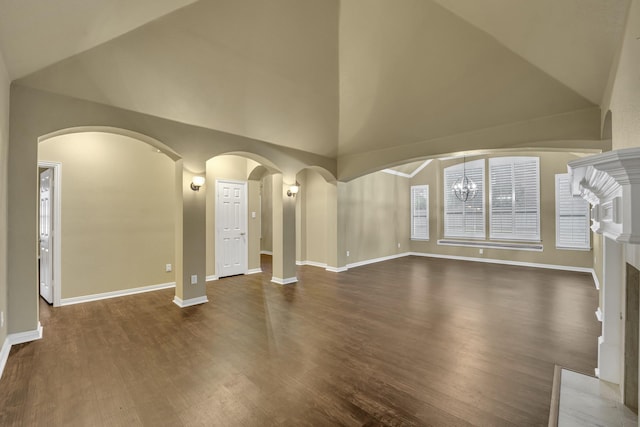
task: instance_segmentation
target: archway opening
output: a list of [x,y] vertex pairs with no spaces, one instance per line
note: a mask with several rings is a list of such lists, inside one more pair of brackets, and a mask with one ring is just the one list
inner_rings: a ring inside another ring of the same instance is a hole
[[[48,248],[40,244],[40,266],[48,249],[52,251],[51,268],[52,301],[55,306],[72,304],[147,290],[161,289],[175,286],[175,232],[174,206],[175,202],[175,160],[180,157],[155,140],[126,131],[107,128],[79,128],[61,131],[39,138],[38,159],[42,172],[53,171],[51,214],[55,225],[52,229],[52,245]],[[39,227],[41,244],[43,235],[43,216],[40,215]],[[40,212],[47,207],[40,198]],[[45,278],[42,274],[38,283],[41,288]]]
[[[216,280],[220,278],[240,274],[251,274],[263,272],[263,261],[270,269],[270,262],[262,260],[261,255],[265,254],[272,255],[272,216],[271,189],[272,175],[280,173],[279,169],[269,160],[250,153],[234,152],[213,157],[206,162],[206,268],[207,280]],[[237,192],[237,200],[227,199]]]

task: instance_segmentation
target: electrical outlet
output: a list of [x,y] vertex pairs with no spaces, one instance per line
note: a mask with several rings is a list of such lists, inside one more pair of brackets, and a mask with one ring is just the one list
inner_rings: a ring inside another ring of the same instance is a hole
[[166,264],[165,268],[166,272],[171,272],[172,270],[172,264]]
[[350,255],[350,251],[347,250],[346,252],[346,256],[349,257]]
[[2,311],[0,311],[0,328],[4,327],[4,312]]
[[256,212],[254,211],[251,212],[251,216],[254,220],[256,217]]
[[402,248],[401,247],[401,245],[399,242],[397,245],[398,249]]
[[198,283],[198,279],[197,275],[192,275],[191,278],[191,284],[194,285]]
[[479,254],[483,254],[483,249],[479,249]]

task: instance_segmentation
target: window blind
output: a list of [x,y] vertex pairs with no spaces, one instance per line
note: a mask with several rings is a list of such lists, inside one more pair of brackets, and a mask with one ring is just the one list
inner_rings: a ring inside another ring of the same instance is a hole
[[428,215],[429,203],[429,185],[417,185],[415,186],[411,186],[411,239],[429,240],[429,219]]
[[575,249],[590,249],[589,207],[589,203],[580,197],[575,197],[570,193],[569,173],[555,175],[556,226],[556,247],[560,248]]
[[[444,234],[445,238],[473,238],[484,239],[486,235],[485,230],[484,192],[485,182],[485,161],[484,159],[458,164],[444,169]],[[472,199],[463,202],[457,199],[452,189],[452,187],[456,180],[462,177],[463,173],[475,182],[478,190],[476,196]]]
[[539,197],[539,157],[499,157],[489,159],[490,193],[490,239],[540,241]]

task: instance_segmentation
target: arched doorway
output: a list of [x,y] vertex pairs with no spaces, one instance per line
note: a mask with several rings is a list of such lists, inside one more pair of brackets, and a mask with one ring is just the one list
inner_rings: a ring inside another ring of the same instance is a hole
[[[41,137],[38,146],[38,161],[41,172],[53,174],[53,182],[51,268],[52,302],[54,306],[66,305],[175,286],[174,266],[175,250],[174,242],[175,160],[180,157],[157,140],[125,130],[101,127],[68,129]],[[40,214],[39,229],[43,229],[43,218]],[[44,266],[42,249],[40,263]]]
[[[273,174],[281,174],[276,166],[269,161],[253,154],[240,152],[220,155],[209,159],[206,163],[207,200],[206,205],[206,262],[207,280],[216,280],[223,277],[239,274],[252,274],[262,272],[261,263],[261,254],[266,233],[270,236],[272,212],[264,213],[263,203],[271,200],[270,194],[265,196],[263,187]],[[225,200],[226,195],[236,192],[238,196],[234,201]],[[235,205],[233,210],[225,209],[230,203]],[[234,212],[238,213],[237,219],[229,216]],[[237,220],[238,224],[227,226]]]

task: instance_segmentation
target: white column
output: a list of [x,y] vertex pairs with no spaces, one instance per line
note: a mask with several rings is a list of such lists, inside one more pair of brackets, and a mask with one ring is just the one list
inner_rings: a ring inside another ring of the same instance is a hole
[[624,276],[623,263],[624,258],[623,245],[607,237],[603,237],[603,244],[604,282],[602,286],[602,334],[598,340],[598,368],[596,373],[600,379],[617,384],[621,384],[621,366],[623,354],[622,325],[622,310],[623,280]]

